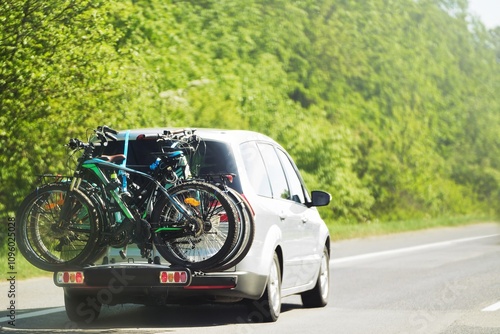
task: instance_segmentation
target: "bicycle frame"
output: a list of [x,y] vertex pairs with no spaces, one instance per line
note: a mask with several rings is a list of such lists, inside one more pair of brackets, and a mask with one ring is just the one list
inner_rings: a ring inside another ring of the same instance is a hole
[[[204,222],[192,213],[192,203],[197,203],[196,198],[192,202],[190,198],[181,199],[171,195],[168,189],[179,180],[183,180],[189,169],[182,150],[176,142],[167,147],[175,150],[166,152],[161,148],[162,152],[156,163],[150,166],[151,174],[134,169],[126,167],[126,154],[121,164],[115,163],[100,155],[94,156],[94,148],[105,147],[108,140],[117,140],[115,131],[104,126],[98,128],[95,132],[95,137],[84,143],[75,138],[71,139],[67,146],[76,151],[84,148],[84,153],[80,157],[69,186],[68,196],[72,197],[71,193],[80,190],[91,191],[93,200],[106,220],[103,226],[107,235],[111,237],[118,236],[113,247],[124,244],[126,235],[135,236],[127,242],[138,242],[135,237],[139,235],[147,239],[141,239],[146,242],[151,236],[147,235],[166,232],[168,236],[175,238],[187,236],[192,236],[194,231],[201,231]],[[148,221],[147,216],[155,214],[154,206],[158,201],[170,203],[178,215],[173,221],[174,225],[159,226],[159,221]],[[135,192],[129,193],[126,184],[130,173],[150,182],[144,186],[134,187]],[[63,225],[70,205],[67,200],[62,207],[59,224]],[[163,171],[164,167],[174,177],[170,180]],[[158,192],[162,193],[165,197],[157,198]],[[179,163],[174,166],[168,162],[175,162]],[[125,148],[125,154],[128,146],[126,141]],[[152,137],[160,138],[160,134]],[[100,145],[93,144],[100,141]]]
[[[155,184],[156,188],[160,190],[183,216],[185,218],[189,220],[190,216],[189,212],[185,209],[183,204],[171,196],[161,183],[151,176],[143,172],[119,165],[111,162],[105,161],[97,157],[85,161],[81,164],[81,168],[88,169],[95,175],[96,175],[102,184],[104,191],[111,196],[118,206],[122,214],[127,218],[134,221],[141,218],[134,216],[127,205],[120,196],[118,188],[113,188],[112,182],[105,174],[100,167],[104,167],[119,171],[131,173],[138,175],[147,179]],[[81,172],[77,172],[70,185],[70,191],[72,191],[79,188],[83,179],[83,178],[77,175],[82,173]],[[180,227],[162,227],[154,231],[156,233],[162,231],[179,231],[183,229]]]

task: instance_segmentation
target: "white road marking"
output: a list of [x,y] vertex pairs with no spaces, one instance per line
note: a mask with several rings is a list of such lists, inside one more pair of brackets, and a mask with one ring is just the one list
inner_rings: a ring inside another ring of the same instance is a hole
[[496,303],[491,305],[483,309],[481,310],[485,312],[490,312],[500,310],[500,302],[498,302]]
[[17,313],[15,318],[16,320],[34,317],[41,316],[49,314],[61,312],[65,311],[65,307],[56,307],[58,308],[53,308],[45,310],[30,312],[28,313],[18,314]]
[[384,251],[363,254],[334,259],[330,259],[330,264],[334,265],[349,262],[374,258],[389,255],[394,255],[398,254],[411,252],[433,248],[448,246],[456,244],[461,243],[488,238],[500,236],[500,234],[495,234],[491,235],[466,238],[452,240],[421,245],[410,247],[395,249]]

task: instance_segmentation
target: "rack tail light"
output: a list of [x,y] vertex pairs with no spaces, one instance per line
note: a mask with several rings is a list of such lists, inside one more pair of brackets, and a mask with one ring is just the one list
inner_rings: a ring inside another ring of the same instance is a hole
[[65,272],[58,272],[56,278],[58,284],[76,284],[74,285],[80,284],[84,284],[85,279],[84,274],[82,271],[67,271]]
[[189,282],[190,276],[188,272],[183,270],[178,270],[176,271],[160,271],[159,278],[160,283],[163,284],[179,284],[184,285]]

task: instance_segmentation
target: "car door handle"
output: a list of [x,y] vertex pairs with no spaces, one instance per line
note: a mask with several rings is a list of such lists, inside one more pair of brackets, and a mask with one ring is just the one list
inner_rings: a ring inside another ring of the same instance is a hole
[[301,218],[302,223],[304,223],[304,224],[308,222],[308,218],[304,216],[302,217]]
[[284,211],[281,211],[278,215],[281,220],[285,220],[288,216]]

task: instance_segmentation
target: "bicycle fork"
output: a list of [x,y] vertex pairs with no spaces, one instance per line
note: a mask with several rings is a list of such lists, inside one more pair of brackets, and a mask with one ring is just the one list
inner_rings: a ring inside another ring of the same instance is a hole
[[82,179],[80,178],[73,178],[62,204],[61,209],[59,215],[58,223],[56,227],[58,228],[62,228],[64,224],[69,222],[72,216],[72,213],[76,213],[79,208],[74,206],[76,205],[73,194],[75,187],[77,190],[81,183]]

